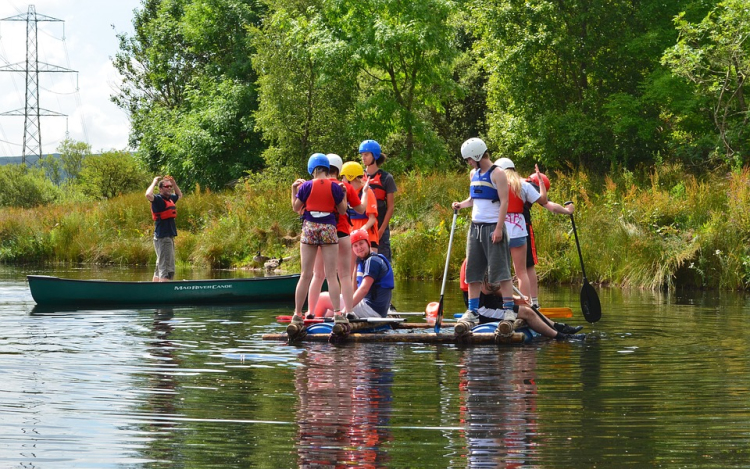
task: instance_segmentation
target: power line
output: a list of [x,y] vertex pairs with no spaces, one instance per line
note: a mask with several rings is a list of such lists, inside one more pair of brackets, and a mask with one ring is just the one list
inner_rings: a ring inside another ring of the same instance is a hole
[[39,22],[63,22],[63,20],[36,13],[34,5],[29,5],[27,13],[0,19],[0,21],[24,21],[26,25],[26,64],[19,63],[0,66],[0,71],[25,73],[26,81],[25,108],[1,113],[0,116],[24,116],[24,134],[23,141],[22,162],[26,163],[26,156],[36,156],[38,160],[42,155],[42,144],[40,116],[66,116],[64,114],[41,108],[39,104],[39,73],[75,72],[74,70],[38,61],[38,30],[37,26]]

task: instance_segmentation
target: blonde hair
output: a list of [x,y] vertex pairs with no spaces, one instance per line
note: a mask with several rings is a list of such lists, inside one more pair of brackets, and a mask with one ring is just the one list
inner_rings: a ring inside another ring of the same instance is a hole
[[506,176],[508,182],[509,190],[516,194],[520,199],[522,192],[522,180],[519,174],[513,169],[505,169]]

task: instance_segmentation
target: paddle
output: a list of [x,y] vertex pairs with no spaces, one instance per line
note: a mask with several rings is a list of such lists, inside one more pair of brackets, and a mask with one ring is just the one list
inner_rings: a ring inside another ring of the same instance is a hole
[[[585,271],[580,245],[574,220],[573,214],[570,214],[571,221],[582,271],[584,284],[583,284],[580,295],[580,300],[582,312],[585,319],[590,323],[594,323],[601,319],[601,305],[597,294],[594,288],[589,283]],[[564,205],[572,204],[572,202],[568,200]]]
[[435,334],[438,334],[441,326],[444,306],[444,294],[451,253],[455,229],[458,211],[456,208],[454,211],[451,228],[448,248],[441,289],[439,304],[434,329]]

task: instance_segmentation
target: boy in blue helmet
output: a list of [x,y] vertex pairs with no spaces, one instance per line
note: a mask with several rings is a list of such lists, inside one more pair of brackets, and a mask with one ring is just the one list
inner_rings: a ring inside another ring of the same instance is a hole
[[395,194],[397,187],[391,174],[379,168],[386,160],[386,156],[382,153],[380,145],[374,140],[364,140],[359,147],[359,151],[370,188],[376,196],[378,209],[378,228],[379,234],[378,253],[383,254],[388,261],[392,263],[389,222],[393,214]]

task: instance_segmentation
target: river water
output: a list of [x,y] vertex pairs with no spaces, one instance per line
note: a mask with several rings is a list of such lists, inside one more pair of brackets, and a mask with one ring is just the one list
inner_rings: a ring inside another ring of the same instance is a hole
[[[747,300],[743,295],[694,292],[667,294],[600,289],[603,320],[585,329],[592,336],[583,343],[538,342],[523,346],[461,348],[456,346],[372,344],[343,345],[307,344],[292,346],[261,339],[261,334],[285,330],[272,317],[290,312],[290,306],[183,307],[171,309],[127,309],[36,312],[25,278],[27,272],[115,279],[149,278],[150,272],[81,269],[55,272],[0,268],[0,468],[183,468],[406,467],[595,468],[713,468],[750,467],[750,361]],[[393,301],[403,311],[423,311],[427,302],[439,299],[438,283],[400,282]],[[577,303],[578,287],[543,290],[544,306],[572,306],[577,314],[568,323],[583,323]],[[448,312],[464,310],[457,286],[450,286],[446,299]]]

